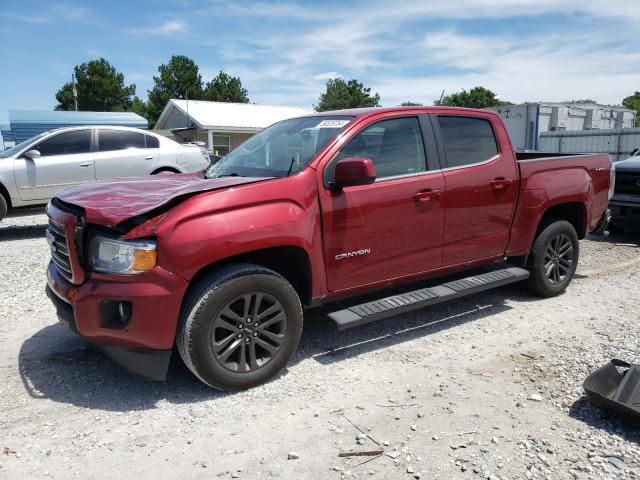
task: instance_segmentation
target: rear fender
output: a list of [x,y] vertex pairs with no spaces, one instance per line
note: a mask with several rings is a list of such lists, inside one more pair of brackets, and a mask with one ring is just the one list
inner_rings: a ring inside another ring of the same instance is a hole
[[577,232],[579,237],[583,238],[588,232],[592,223],[591,215],[594,192],[591,178],[586,169],[580,168],[552,170],[536,173],[524,181],[519,202],[516,210],[510,239],[505,255],[510,257],[528,254],[535,238],[538,227],[544,216],[550,209],[565,204],[580,204],[583,208],[582,231]]

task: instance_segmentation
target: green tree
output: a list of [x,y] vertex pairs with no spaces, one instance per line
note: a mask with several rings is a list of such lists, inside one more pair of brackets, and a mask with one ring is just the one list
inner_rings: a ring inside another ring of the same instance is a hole
[[623,99],[622,104],[624,107],[636,111],[637,115],[636,116],[636,127],[640,127],[640,92],[636,91],[634,94]]
[[339,78],[329,80],[326,84],[326,91],[320,95],[318,105],[314,106],[316,111],[338,110],[342,109],[364,107],[378,107],[380,98],[379,94],[371,95],[371,89],[366,87],[355,79],[350,80],[347,82]]
[[[135,84],[125,85],[123,74],[118,72],[106,59],[100,58],[74,67],[78,100],[78,110],[87,111],[117,111],[126,110],[130,105],[136,89]],[[75,110],[72,82],[68,82],[61,87],[56,94],[56,100],[60,103],[54,108],[58,110]]]
[[562,103],[577,104],[595,104],[599,103],[595,100],[591,99],[574,99],[570,100],[566,100]]
[[136,113],[141,116],[145,118],[149,119],[149,107],[147,102],[135,95],[132,100],[131,104],[127,110]]
[[423,104],[422,103],[418,103],[411,101],[404,101],[406,102],[402,102],[400,106],[406,107],[413,106],[423,106]]
[[170,99],[189,99],[198,100],[203,98],[202,80],[198,67],[192,59],[182,55],[175,55],[170,58],[168,64],[161,64],[158,68],[159,75],[153,77],[154,85],[152,89],[148,91],[148,118],[153,126]]
[[499,100],[493,92],[483,87],[477,86],[468,91],[464,90],[448,95],[444,96],[441,101],[435,101],[436,105],[476,108],[485,108],[506,105],[511,103]]
[[220,71],[217,76],[207,83],[204,89],[203,98],[205,100],[221,102],[249,103],[249,99],[247,89],[243,88],[239,77],[233,77],[222,71]]

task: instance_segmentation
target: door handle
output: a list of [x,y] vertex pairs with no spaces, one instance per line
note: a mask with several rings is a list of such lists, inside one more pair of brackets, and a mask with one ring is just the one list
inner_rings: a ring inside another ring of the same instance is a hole
[[491,187],[495,189],[503,189],[509,186],[513,182],[511,179],[507,179],[503,177],[499,177],[491,181]]
[[78,165],[81,167],[85,167],[92,166],[93,164],[93,162],[89,161],[90,162],[85,162]]
[[427,202],[440,196],[441,191],[436,189],[434,190],[431,189],[416,193],[413,196],[414,200],[418,202]]
[[151,160],[155,157],[153,156],[147,156],[146,155],[145,160]]

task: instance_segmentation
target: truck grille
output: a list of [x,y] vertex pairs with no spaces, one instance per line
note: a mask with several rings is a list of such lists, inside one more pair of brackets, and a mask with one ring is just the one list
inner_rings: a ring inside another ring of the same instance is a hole
[[616,175],[615,194],[640,194],[640,173],[617,172]]
[[47,238],[51,251],[52,260],[62,275],[70,281],[72,277],[72,271],[69,253],[69,249],[65,226],[49,218],[49,226],[46,233]]

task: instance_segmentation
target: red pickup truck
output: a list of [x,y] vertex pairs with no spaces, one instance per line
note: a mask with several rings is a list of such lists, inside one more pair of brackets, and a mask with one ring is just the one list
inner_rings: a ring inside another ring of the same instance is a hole
[[[579,238],[607,225],[607,207],[615,173],[608,155],[542,157],[538,154],[515,154],[501,118],[490,111],[437,107],[360,109],[328,112],[282,121],[255,135],[199,176],[192,174],[120,179],[64,189],[48,204],[49,227],[47,233],[52,259],[48,269],[47,293],[57,309],[58,317],[77,333],[100,346],[127,369],[152,379],[164,379],[174,346],[190,370],[209,386],[229,390],[247,388],[270,379],[287,364],[301,337],[304,310],[339,299],[349,305],[327,315],[341,329],[525,279],[532,291],[545,297],[563,293],[573,277],[578,262]],[[432,283],[364,303],[356,295],[373,292],[428,279]],[[447,276],[447,281],[436,285],[433,278]]]

